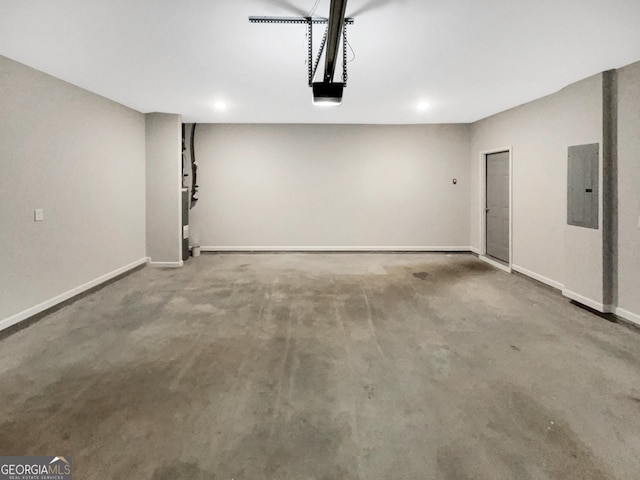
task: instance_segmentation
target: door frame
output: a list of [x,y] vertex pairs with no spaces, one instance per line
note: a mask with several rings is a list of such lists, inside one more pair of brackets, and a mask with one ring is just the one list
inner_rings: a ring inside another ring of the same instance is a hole
[[[512,146],[499,148],[482,151],[480,153],[480,229],[480,250],[479,259],[494,266],[499,269],[509,273],[512,273],[513,245],[513,155]],[[487,218],[486,205],[486,164],[488,155],[494,154],[504,152],[508,152],[509,156],[509,257],[508,266],[487,256],[486,251],[486,222]]]

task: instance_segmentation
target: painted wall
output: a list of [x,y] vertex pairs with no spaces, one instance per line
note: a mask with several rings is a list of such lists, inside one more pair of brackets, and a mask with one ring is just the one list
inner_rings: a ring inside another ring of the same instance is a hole
[[146,115],[146,212],[147,254],[152,265],[163,266],[178,266],[182,265],[181,254],[181,245],[182,233],[181,218],[182,156],[181,118],[179,115],[162,113],[151,113]]
[[[0,329],[9,325],[7,319],[145,257],[145,128],[143,115],[113,102],[0,56]],[[44,222],[34,222],[35,208],[44,208]]]
[[[421,248],[446,247],[469,248],[469,174],[468,125],[383,126],[337,125],[207,125],[197,126],[195,143],[198,166],[199,202],[191,212],[192,239],[204,247],[239,249],[250,247],[321,249],[344,248]],[[453,177],[458,179],[457,186],[452,183]]]
[[602,77],[598,75],[571,85],[557,93],[477,122],[471,126],[471,241],[473,247],[479,249],[481,244],[480,233],[481,210],[480,199],[480,152],[503,147],[513,146],[513,266],[558,288],[565,288],[597,301],[602,301],[602,231],[566,226],[567,147],[574,145],[602,142]]
[[619,243],[618,282],[618,306],[625,311],[627,317],[640,323],[640,130],[640,61],[618,71],[618,173],[618,239]]

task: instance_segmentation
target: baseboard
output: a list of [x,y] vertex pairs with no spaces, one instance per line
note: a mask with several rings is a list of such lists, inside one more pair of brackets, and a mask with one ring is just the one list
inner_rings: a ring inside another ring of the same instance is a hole
[[553,280],[517,265],[512,265],[512,270],[522,274],[540,282],[550,286],[556,289],[561,291],[564,289],[564,285],[561,283]]
[[502,263],[495,261],[490,258],[486,256],[480,255],[479,258],[480,260],[493,266],[498,269],[503,271],[507,273],[511,273],[511,267],[507,265],[503,265]]
[[640,315],[631,312],[621,308],[616,308],[614,313],[618,316],[628,321],[640,326]]
[[480,249],[478,248],[473,247],[469,247],[470,251],[473,253],[477,255],[481,255]]
[[355,252],[353,253],[362,252],[470,252],[471,248],[467,246],[365,246],[201,246],[201,252]]
[[155,268],[179,268],[183,266],[184,265],[184,261],[174,262],[154,262],[150,260],[148,260],[148,265]]
[[147,258],[145,257],[130,264],[122,267],[54,297],[39,304],[0,321],[0,331],[6,329],[42,312],[86,291],[112,279],[147,262]]
[[563,289],[562,292],[563,296],[589,307],[602,313],[612,313],[613,308],[609,305],[606,305],[602,303],[565,289]]

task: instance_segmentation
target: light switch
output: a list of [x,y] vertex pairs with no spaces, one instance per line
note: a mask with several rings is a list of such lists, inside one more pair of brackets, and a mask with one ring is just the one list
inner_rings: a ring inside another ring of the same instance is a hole
[[640,215],[638,218],[638,228],[640,228]]
[[36,222],[40,222],[44,220],[44,210],[42,209],[35,209],[34,214],[34,221]]

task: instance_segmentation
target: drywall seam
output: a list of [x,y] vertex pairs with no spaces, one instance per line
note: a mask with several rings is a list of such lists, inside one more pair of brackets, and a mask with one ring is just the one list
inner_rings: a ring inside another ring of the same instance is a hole
[[522,274],[540,282],[550,286],[558,290],[564,290],[564,284],[539,274],[517,265],[512,265],[512,270]]
[[151,267],[158,268],[178,268],[183,267],[184,263],[182,260],[178,262],[156,262],[148,261],[148,265]]
[[606,305],[569,290],[563,289],[562,291],[562,295],[586,306],[594,309],[602,313],[611,313],[612,309],[612,305]]
[[471,252],[471,247],[467,246],[362,246],[350,247],[344,246],[201,246],[201,252],[234,252],[257,251],[267,252],[271,251],[286,252],[375,252],[444,252]]
[[616,308],[614,313],[618,316],[635,324],[640,325],[640,315],[635,314],[631,312],[621,308]]
[[106,282],[147,262],[147,258],[145,257],[97,278],[86,283],[54,297],[41,303],[0,321],[0,331],[10,327],[33,316],[59,304],[69,299],[101,284]]

